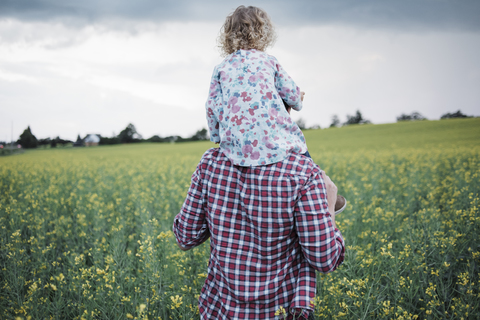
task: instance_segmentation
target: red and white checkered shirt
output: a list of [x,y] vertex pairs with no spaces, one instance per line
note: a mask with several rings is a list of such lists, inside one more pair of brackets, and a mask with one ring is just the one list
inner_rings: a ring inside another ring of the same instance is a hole
[[281,307],[306,317],[313,308],[312,303],[316,290],[316,270],[325,273],[333,271],[343,262],[345,247],[341,232],[333,226],[327,204],[326,191],[320,168],[309,158],[302,155],[292,154],[280,162],[265,166],[249,167],[233,166],[226,156],[218,149],[214,148],[205,153],[192,177],[191,186],[181,211],[174,219],[173,230],[179,245],[186,249],[198,246],[210,237],[211,252],[207,277],[199,299],[199,308],[202,319],[275,319],[275,312]]

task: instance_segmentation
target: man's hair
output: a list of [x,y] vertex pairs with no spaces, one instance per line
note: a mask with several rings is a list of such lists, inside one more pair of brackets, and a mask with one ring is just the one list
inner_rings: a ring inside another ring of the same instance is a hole
[[226,56],[240,49],[255,49],[263,51],[269,46],[273,45],[276,39],[276,35],[273,24],[266,12],[262,9],[257,7],[251,6],[246,7],[242,5],[237,8],[234,12],[227,17],[218,37],[218,45],[221,51],[222,56]]

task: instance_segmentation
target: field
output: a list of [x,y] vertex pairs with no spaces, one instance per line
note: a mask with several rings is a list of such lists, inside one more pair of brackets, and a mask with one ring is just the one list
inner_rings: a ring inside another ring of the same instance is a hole
[[[206,275],[209,247],[207,243],[186,253],[177,248],[171,231],[172,221],[182,205],[192,173],[203,152],[214,144],[207,142],[178,144],[147,144],[52,150],[37,150],[0,158],[0,319],[198,319],[197,297]],[[312,158],[329,174],[349,203],[348,208],[338,216],[337,223],[345,238],[347,247],[345,263],[335,272],[319,277],[315,311],[315,319],[478,319],[480,315],[480,217],[479,213],[480,135],[480,119],[470,119],[412,122],[381,125],[368,125],[305,131]]]

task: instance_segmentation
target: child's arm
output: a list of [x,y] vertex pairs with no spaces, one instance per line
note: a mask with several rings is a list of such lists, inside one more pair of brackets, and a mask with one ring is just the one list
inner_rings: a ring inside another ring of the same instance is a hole
[[300,90],[300,89],[282,67],[275,58],[275,66],[276,70],[275,77],[275,86],[277,91],[284,102],[286,108],[287,105],[297,111],[301,111],[303,104],[302,106],[303,95]]
[[[289,114],[290,114],[291,108],[284,100],[282,100],[286,109]],[[301,91],[301,100],[303,103],[305,92]]]
[[218,143],[220,142],[219,129],[219,123],[215,111],[222,106],[223,101],[222,92],[220,84],[218,80],[218,75],[216,67],[211,80],[209,94],[205,107],[206,107],[206,112],[207,122],[210,134],[210,140],[213,142]]

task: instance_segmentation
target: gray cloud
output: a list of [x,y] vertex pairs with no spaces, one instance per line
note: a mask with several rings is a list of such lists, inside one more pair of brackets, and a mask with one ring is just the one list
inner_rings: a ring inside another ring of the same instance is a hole
[[[332,0],[299,0],[295,1],[287,0],[272,1],[260,0],[254,4],[267,10],[277,25],[339,24],[369,28],[377,28],[411,30],[427,30],[480,31],[480,0],[403,0],[399,1],[383,0],[367,0],[363,1],[353,0],[336,1]],[[99,1],[93,0],[74,1],[56,0],[1,0],[0,5],[0,17],[39,21],[48,20],[59,20],[63,23],[80,25],[112,19],[145,20],[154,22],[173,21],[220,21],[242,2],[236,1],[208,0],[204,1],[190,0],[181,1],[173,0],[140,0],[136,1],[118,0]]]

